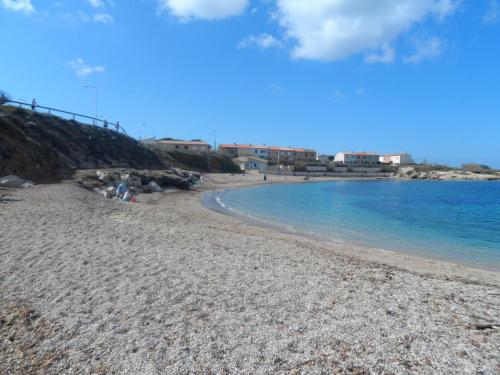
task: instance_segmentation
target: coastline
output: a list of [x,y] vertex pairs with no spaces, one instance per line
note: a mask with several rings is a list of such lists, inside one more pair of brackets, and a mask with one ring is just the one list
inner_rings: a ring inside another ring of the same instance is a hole
[[378,253],[346,244],[331,244],[252,225],[205,207],[200,200],[205,190],[258,183],[250,178],[242,182],[232,176],[216,176],[197,191],[177,191],[139,196],[141,204],[123,204],[67,183],[12,190],[0,214],[0,322],[0,338],[5,345],[0,347],[0,373],[19,374],[34,372],[51,374],[110,373],[130,374],[213,373],[388,373],[495,374],[498,369],[499,329],[474,329],[476,323],[485,324],[497,323],[500,291],[498,275],[446,263]]
[[[309,234],[302,231],[293,229],[279,223],[275,223],[270,220],[255,218],[239,213],[231,212],[227,209],[221,209],[205,200],[207,195],[226,190],[250,188],[270,184],[308,183],[335,181],[391,180],[411,183],[412,180],[393,178],[365,178],[349,177],[345,178],[333,177],[320,177],[304,182],[303,177],[287,178],[283,176],[274,176],[274,180],[264,182],[261,175],[253,173],[250,178],[236,176],[216,175],[210,175],[208,182],[201,189],[203,194],[199,199],[200,206],[219,214],[227,216],[240,221],[244,224],[279,233],[304,239],[315,243],[319,246],[325,247],[338,254],[355,257],[368,262],[374,262],[416,273],[436,276],[447,279],[453,278],[473,282],[482,282],[494,285],[500,286],[500,272],[474,265],[454,261],[421,253],[413,253],[402,251],[397,251],[368,246],[352,242],[338,241],[331,237]],[[441,180],[453,182],[458,180]]]

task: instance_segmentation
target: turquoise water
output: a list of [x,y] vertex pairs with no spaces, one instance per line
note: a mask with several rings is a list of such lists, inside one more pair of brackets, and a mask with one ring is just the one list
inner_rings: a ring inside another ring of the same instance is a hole
[[209,198],[225,209],[254,219],[271,221],[300,232],[319,235],[338,241],[352,242],[378,248],[415,253],[431,257],[471,264],[498,271],[500,267],[500,182],[418,181],[336,181],[301,184],[283,184],[217,192]]

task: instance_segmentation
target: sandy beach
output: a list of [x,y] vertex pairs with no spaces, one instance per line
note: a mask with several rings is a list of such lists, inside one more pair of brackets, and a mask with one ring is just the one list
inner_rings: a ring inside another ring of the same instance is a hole
[[[500,323],[500,274],[464,266],[343,244],[318,241],[251,225],[236,218],[212,211],[200,204],[204,191],[257,185],[262,183],[262,176],[208,175],[203,187],[191,192],[171,192],[140,196],[140,204],[127,204],[108,199],[69,183],[36,186],[32,189],[10,190],[4,204],[0,205],[0,374],[116,374],[231,373],[254,374],[286,373],[323,374],[497,374],[500,370],[500,333],[498,329],[476,329],[475,323]],[[285,182],[285,177],[270,176],[268,183]],[[286,182],[299,182],[300,178],[287,177]]]

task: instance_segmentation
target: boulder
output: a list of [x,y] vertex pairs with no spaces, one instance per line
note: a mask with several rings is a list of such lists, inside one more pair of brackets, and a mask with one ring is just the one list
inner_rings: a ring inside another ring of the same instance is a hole
[[81,180],[83,181],[79,181],[80,185],[84,188],[89,190],[93,190],[97,188],[101,187],[101,183],[99,181],[91,180]]
[[172,168],[171,172],[176,175],[180,177],[184,177],[183,171],[179,168]]
[[162,173],[152,177],[152,181],[156,182],[160,187],[175,187],[184,190],[189,190],[191,186],[189,180],[183,178],[175,174],[167,173]]
[[149,194],[153,192],[150,186],[149,185],[148,183],[147,185],[143,185],[142,189],[141,189],[143,193]]
[[97,173],[96,174],[97,178],[105,184],[107,185],[113,182],[109,174],[105,172],[99,170],[95,172]]
[[141,188],[143,184],[140,176],[134,173],[129,173],[121,175],[121,179],[126,182],[129,187],[132,187]]
[[11,175],[0,178],[0,187],[11,188],[27,188],[35,186],[34,185],[32,181],[26,180],[14,175]]
[[162,192],[162,188],[155,182],[154,181],[150,181],[148,185],[152,192]]

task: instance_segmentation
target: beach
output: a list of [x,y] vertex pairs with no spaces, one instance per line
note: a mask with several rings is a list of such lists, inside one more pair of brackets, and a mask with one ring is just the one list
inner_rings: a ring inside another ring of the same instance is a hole
[[[126,204],[83,189],[70,182],[9,191],[10,196],[0,207],[0,340],[0,373],[99,374],[241,373],[246,374],[290,373],[401,374],[497,374],[500,370],[500,334],[498,329],[476,329],[475,324],[499,323],[500,299],[500,274],[466,266],[340,243],[324,242],[259,226],[211,210],[200,203],[205,191],[261,185],[263,176],[250,174],[245,176],[210,175],[205,178],[203,187],[187,192],[173,191],[139,196],[139,204]],[[302,178],[270,176],[266,183],[303,182]]]

